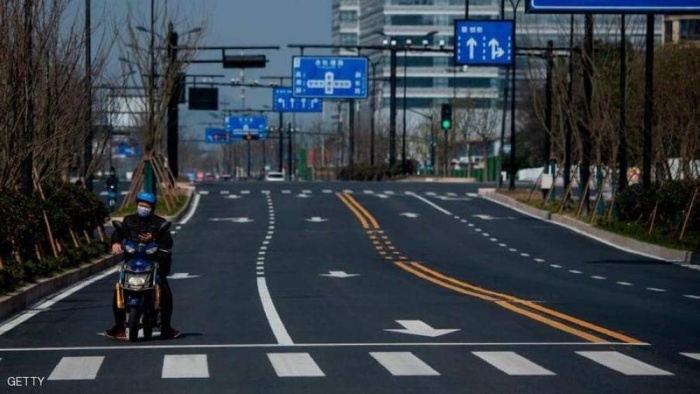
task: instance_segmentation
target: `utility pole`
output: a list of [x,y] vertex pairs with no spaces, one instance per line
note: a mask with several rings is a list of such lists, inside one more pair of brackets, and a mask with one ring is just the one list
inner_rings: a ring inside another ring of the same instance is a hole
[[173,88],[169,97],[167,112],[167,144],[168,166],[174,178],[177,179],[179,174],[178,157],[179,129],[179,110],[178,106],[179,102],[181,85],[179,74],[176,74],[177,70],[178,36],[174,29],[174,25],[171,21],[168,25],[167,39],[168,43],[168,57],[170,64],[170,71],[167,75],[168,78],[175,78]]
[[[91,58],[91,0],[86,0],[85,7],[85,51],[86,55],[85,62],[86,86],[87,105],[86,112],[86,123],[87,133],[84,145],[84,155],[83,172],[85,185],[89,191],[93,191],[92,178],[89,167],[92,160],[92,147],[93,139],[92,116],[92,81]],[[110,150],[111,148],[111,140],[110,142]]]

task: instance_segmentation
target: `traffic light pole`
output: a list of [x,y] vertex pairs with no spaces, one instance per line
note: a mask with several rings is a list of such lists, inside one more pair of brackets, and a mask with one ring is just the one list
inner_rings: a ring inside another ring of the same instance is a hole
[[251,142],[249,137],[247,140],[247,179],[250,180],[251,176]]

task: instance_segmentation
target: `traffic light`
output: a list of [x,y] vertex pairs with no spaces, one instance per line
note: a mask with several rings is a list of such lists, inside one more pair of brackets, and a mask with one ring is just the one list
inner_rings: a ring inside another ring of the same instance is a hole
[[441,125],[443,130],[447,130],[451,129],[452,125],[452,109],[451,104],[442,104],[441,111]]

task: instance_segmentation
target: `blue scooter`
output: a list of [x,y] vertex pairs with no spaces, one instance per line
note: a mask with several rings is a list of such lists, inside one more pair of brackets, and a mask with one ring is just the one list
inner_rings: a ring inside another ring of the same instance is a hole
[[[117,303],[117,309],[126,309],[126,324],[129,341],[134,342],[138,339],[138,332],[142,327],[144,339],[148,340],[152,339],[153,329],[160,326],[160,300],[161,296],[160,279],[158,272],[158,253],[170,253],[170,250],[160,249],[155,242],[142,243],[126,238],[123,243],[125,258],[120,268],[119,280],[116,285]],[[118,221],[112,221],[115,230],[124,233],[123,223]],[[171,226],[171,222],[165,222],[158,231],[167,231]]]

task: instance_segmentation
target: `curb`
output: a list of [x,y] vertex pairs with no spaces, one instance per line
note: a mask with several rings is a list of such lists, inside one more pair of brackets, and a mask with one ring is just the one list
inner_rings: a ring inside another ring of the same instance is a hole
[[673,249],[640,241],[598,228],[565,215],[551,213],[520,202],[512,198],[496,192],[495,189],[480,188],[477,193],[486,199],[531,216],[569,229],[627,252],[676,263],[684,263],[699,264],[700,254],[682,250]]
[[[0,297],[0,323],[13,315],[26,309],[52,294],[64,289],[74,284],[111,267],[121,260],[122,254],[118,255],[108,255],[94,260],[81,266],[62,273],[55,277],[42,279],[35,283],[29,284],[9,294]],[[188,191],[188,202],[180,212],[173,216],[165,217],[168,220],[175,222],[180,220],[188,211],[193,199],[195,187],[187,187]]]

